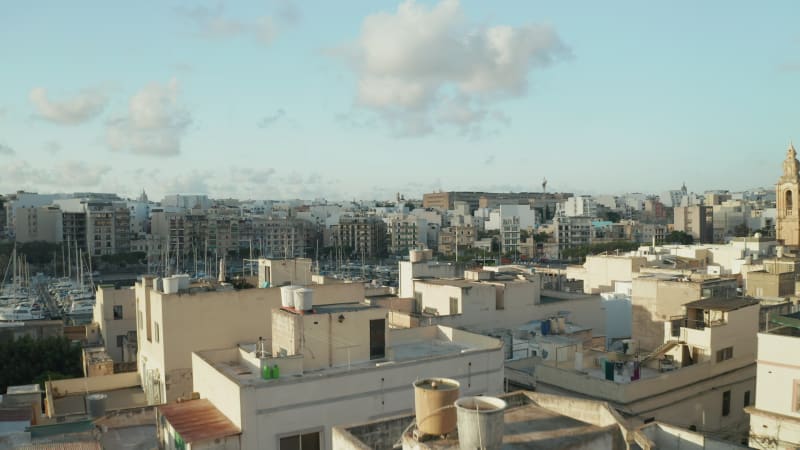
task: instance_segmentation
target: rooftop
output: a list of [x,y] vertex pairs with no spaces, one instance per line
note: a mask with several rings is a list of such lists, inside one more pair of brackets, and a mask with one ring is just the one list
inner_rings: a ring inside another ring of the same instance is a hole
[[207,399],[199,399],[179,403],[175,403],[159,406],[158,411],[172,426],[185,442],[191,443],[221,438],[241,434],[241,430],[237,427]]
[[773,317],[770,319],[770,327],[767,333],[796,337],[800,337],[800,311],[794,313]]
[[485,284],[475,281],[471,281],[463,279],[453,279],[431,278],[420,278],[419,281],[424,283],[437,285],[448,286],[453,286],[463,288],[478,286],[484,285]]
[[231,380],[242,386],[265,386],[308,381],[309,377],[332,376],[342,375],[357,370],[370,370],[393,364],[445,357],[473,351],[496,350],[502,346],[502,342],[496,339],[442,326],[430,326],[397,330],[390,329],[386,337],[386,356],[382,359],[362,361],[353,361],[349,364],[307,371],[303,367],[303,355],[269,358],[268,365],[277,364],[281,369],[281,378],[263,380],[260,371],[256,365],[255,345],[242,345],[236,348],[196,352],[197,355]]
[[[623,443],[622,419],[603,402],[562,398],[557,396],[528,392],[516,392],[499,396],[509,405],[504,414],[504,433],[502,449],[594,448],[607,446],[609,442]],[[343,436],[353,444],[380,450],[393,448],[394,444],[402,440],[403,448],[428,449],[459,449],[458,431],[443,437],[428,437],[418,440],[413,435],[414,427],[407,426],[415,420],[413,414],[345,427],[337,427],[334,432]]]
[[759,304],[759,300],[748,297],[720,297],[714,298],[703,299],[687,303],[684,305],[687,309],[689,308],[721,311],[726,312],[736,310],[742,308]]
[[33,384],[29,385],[9,386],[6,395],[21,394],[25,394],[40,393],[42,392],[40,386],[37,384]]

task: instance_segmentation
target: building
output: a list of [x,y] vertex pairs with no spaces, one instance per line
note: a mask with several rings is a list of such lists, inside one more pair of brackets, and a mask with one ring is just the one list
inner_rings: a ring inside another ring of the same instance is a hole
[[746,410],[750,415],[750,426],[749,445],[753,448],[764,448],[785,450],[800,448],[800,312],[783,316],[774,317],[767,331],[758,333],[757,385],[754,394],[745,396],[743,401],[748,406]]
[[618,283],[630,284],[635,276],[638,276],[641,267],[648,263],[645,257],[637,256],[589,255],[582,266],[567,266],[567,279],[574,279],[583,281],[583,292],[589,294],[598,294],[606,292],[614,292]]
[[111,285],[100,285],[97,290],[92,322],[98,327],[102,345],[113,361],[117,363],[136,361],[136,310],[135,291],[133,287],[117,288]]
[[87,251],[93,256],[111,255],[130,251],[131,245],[130,211],[124,202],[92,198],[76,198],[53,201],[62,209],[62,218],[63,240],[77,244],[77,248]]
[[[412,383],[421,377],[444,376],[459,381],[465,395],[500,394],[503,388],[503,362],[502,341],[451,328],[435,326],[401,330],[387,329],[385,309],[358,304],[342,304],[326,306],[313,306],[313,310],[299,311],[288,307],[273,311],[271,352],[259,350],[256,336],[250,337],[253,344],[192,353],[192,365],[195,390],[212,404],[240,431],[241,450],[270,448],[282,450],[302,448],[333,449],[332,427],[406,413],[413,408],[413,397],[407,394]],[[269,369],[270,377],[264,380],[264,366]]]
[[[149,405],[175,401],[179,398],[190,398],[193,391],[191,352],[213,348],[225,348],[253,340],[253,336],[264,336],[269,342],[272,309],[281,306],[281,291],[279,287],[233,290],[230,286],[207,283],[180,285],[175,292],[170,280],[165,291],[165,280],[146,275],[135,285],[138,351],[137,368]],[[364,299],[364,286],[359,283],[339,283],[308,286],[314,290],[315,300],[320,305],[360,301]],[[303,279],[310,279],[310,273],[297,275]],[[260,268],[269,267],[274,269],[275,265],[259,264]],[[310,265],[297,264],[305,267],[306,272],[310,270]]]
[[580,340],[562,339],[560,357],[549,360],[531,358],[506,363],[506,375],[512,383],[535,387],[538,392],[607,401],[626,418],[639,420],[647,423],[656,421],[692,430],[736,443],[747,437],[748,421],[745,410],[755,391],[756,373],[756,336],[759,318],[759,305],[757,300],[739,297],[702,299],[686,304],[683,314],[662,326],[664,345],[651,352],[637,346],[635,338],[621,352],[605,352],[587,349]]
[[401,298],[414,298],[414,280],[425,278],[455,278],[463,275],[463,268],[457,265],[450,263],[444,263],[431,260],[433,255],[432,250],[412,250],[410,253],[409,261],[401,261],[398,263],[399,267],[399,289],[398,296]]
[[416,248],[420,243],[427,244],[427,221],[419,218],[413,215],[399,214],[393,214],[383,220],[387,224],[388,240],[388,250],[393,254],[406,253],[411,249]]
[[554,235],[560,254],[565,250],[570,248],[590,245],[592,236],[592,218],[586,217],[564,217],[558,216],[553,219]]
[[438,249],[439,253],[446,255],[455,255],[456,253],[473,247],[476,241],[476,229],[471,225],[455,225],[448,227],[442,228],[439,233],[439,242]]
[[788,246],[800,247],[800,163],[797,159],[797,154],[794,148],[790,143],[786,158],[783,163],[783,172],[776,186],[777,210],[776,235],[778,239]]
[[596,218],[597,216],[597,203],[593,200],[591,196],[574,196],[565,200],[560,209],[566,217],[576,217],[576,216]]
[[680,206],[674,208],[674,230],[684,232],[692,236],[696,243],[709,243],[714,241],[714,232],[713,207],[707,206],[693,205],[695,206]]
[[387,228],[385,223],[377,217],[361,216],[341,216],[338,224],[331,227],[331,241],[333,247],[345,249],[347,256],[358,258],[378,258],[386,255],[387,249]]
[[41,206],[39,207],[21,207],[16,210],[15,228],[16,234],[15,241],[22,243],[36,241],[42,241],[52,243],[62,243],[63,235],[62,212],[57,206]]
[[692,301],[704,298],[719,297],[732,297],[736,295],[737,282],[735,278],[723,278],[706,275],[696,275],[644,274],[632,279],[632,338],[638,342],[639,347],[645,350],[653,350],[664,344],[663,326],[673,318],[682,315],[684,305]]

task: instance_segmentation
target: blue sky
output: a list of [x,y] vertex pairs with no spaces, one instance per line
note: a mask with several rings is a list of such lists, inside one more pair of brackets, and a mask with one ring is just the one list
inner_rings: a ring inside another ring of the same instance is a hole
[[272,198],[389,199],[398,191],[410,197],[435,189],[538,190],[543,176],[549,180],[549,189],[589,193],[658,192],[677,187],[685,180],[690,190],[750,188],[775,184],[789,139],[800,141],[800,3],[771,1],[768,8],[754,2],[540,2],[536,1],[344,2],[300,2],[275,0],[255,2],[2,2],[0,8],[0,193],[23,189],[42,192],[111,191],[133,196],[144,187],[155,199],[172,192],[203,192],[215,197]]

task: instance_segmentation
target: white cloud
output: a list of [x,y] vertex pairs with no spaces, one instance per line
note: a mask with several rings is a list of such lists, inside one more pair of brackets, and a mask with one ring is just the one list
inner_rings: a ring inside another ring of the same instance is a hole
[[130,99],[127,114],[107,122],[105,140],[112,150],[129,152],[136,154],[160,156],[170,156],[179,154],[181,149],[181,141],[186,130],[191,123],[191,114],[179,103],[179,87],[177,81],[174,79],[165,85],[152,83],[139,91]]
[[543,25],[505,26],[471,26],[466,20],[458,0],[443,0],[431,8],[409,0],[400,5],[395,13],[377,13],[364,18],[360,36],[355,43],[339,51],[339,56],[347,61],[358,77],[356,104],[380,114],[398,134],[423,134],[433,131],[437,125],[455,126],[463,132],[464,128],[478,126],[488,117],[488,104],[507,98],[526,95],[531,69],[546,66],[569,55],[569,51],[552,28]]
[[[221,3],[212,8],[201,6],[191,8],[181,7],[176,9],[178,14],[188,20],[199,35],[208,39],[226,39],[238,37],[250,37],[260,44],[267,45],[271,44],[279,32],[279,27],[269,15],[246,20],[230,17],[225,14],[224,7]],[[281,10],[282,16],[288,17],[292,14],[291,10]]]
[[88,164],[83,161],[59,161],[49,168],[43,168],[40,164],[32,165],[26,161],[18,160],[1,166],[0,175],[4,187],[15,189],[24,188],[38,190],[41,186],[54,188],[91,187],[99,185],[111,168],[106,165],[98,165]]
[[16,153],[13,148],[7,145],[0,143],[0,155],[6,155],[8,156],[13,155]]
[[100,114],[106,108],[108,97],[104,91],[98,88],[87,88],[70,98],[59,101],[49,98],[46,88],[36,87],[30,91],[29,98],[36,111],[36,116],[42,119],[59,124],[70,125],[80,124],[90,120]]

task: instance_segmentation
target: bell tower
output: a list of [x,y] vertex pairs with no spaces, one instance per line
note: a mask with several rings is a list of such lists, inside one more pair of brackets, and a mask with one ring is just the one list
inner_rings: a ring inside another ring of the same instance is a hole
[[785,161],[783,163],[783,173],[776,186],[777,214],[776,234],[778,240],[782,240],[785,246],[800,247],[800,194],[800,163],[797,158],[797,152],[790,142]]

